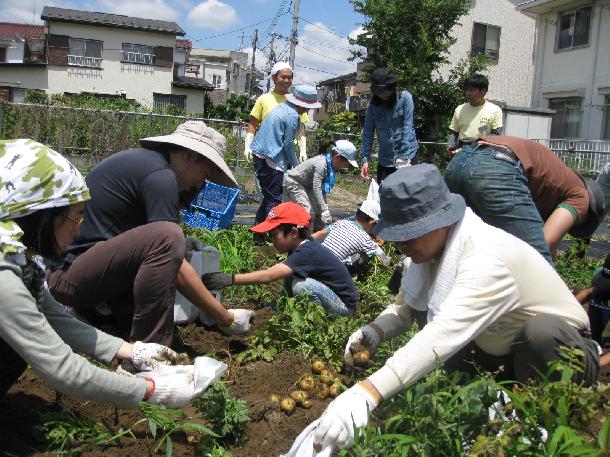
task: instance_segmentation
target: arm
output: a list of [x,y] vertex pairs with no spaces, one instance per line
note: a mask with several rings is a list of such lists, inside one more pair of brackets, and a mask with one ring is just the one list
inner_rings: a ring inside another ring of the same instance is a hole
[[202,282],[198,274],[187,260],[183,260],[182,264],[178,273],[177,289],[185,298],[212,318],[222,327],[230,326],[233,322],[234,318],[233,314],[223,307],[208,290]]
[[145,396],[147,389],[146,379],[127,377],[95,366],[79,355],[75,354],[53,329],[42,313],[37,308],[33,298],[16,274],[8,270],[2,270],[0,274],[2,287],[0,291],[0,337],[12,347],[36,372],[39,376],[53,388],[68,395],[123,407],[134,408]]
[[252,115],[251,114],[249,123],[247,127],[247,133],[255,134],[258,127],[260,123],[260,120]]
[[289,120],[282,120],[283,132],[283,148],[288,162],[293,168],[299,165],[299,162],[296,155],[296,150],[294,141],[298,132],[299,125],[299,121],[298,117],[290,117]]
[[558,207],[551,214],[544,224],[544,236],[554,260],[556,258],[557,250],[561,241],[568,231],[571,229],[575,222],[573,214],[567,209],[562,207]]
[[239,274],[235,274],[234,280],[234,284],[238,285],[255,284],[265,284],[283,278],[292,274],[293,270],[283,263],[279,263],[265,270],[261,270],[249,273]]
[[328,235],[331,226],[327,226],[327,227],[311,235],[312,238],[319,240],[323,240]]
[[372,104],[369,103],[366,114],[365,121],[362,134],[361,155],[361,159],[363,163],[368,163],[370,156],[371,156],[375,130],[375,112]]
[[459,132],[453,131],[449,135],[448,139],[447,150],[450,152],[458,148],[458,142]]
[[[318,215],[328,210],[328,204],[325,202],[322,190],[323,185],[327,175],[326,161],[322,162],[317,162],[313,172],[312,189],[313,202],[311,202],[314,207],[318,209]],[[322,164],[322,167],[319,165]]]
[[407,91],[406,101],[403,112],[403,129],[401,151],[407,151],[408,155],[407,157],[396,157],[403,159],[403,158],[410,159],[414,158],[418,149],[417,139],[415,133],[413,117],[414,115],[414,103],[411,95]]

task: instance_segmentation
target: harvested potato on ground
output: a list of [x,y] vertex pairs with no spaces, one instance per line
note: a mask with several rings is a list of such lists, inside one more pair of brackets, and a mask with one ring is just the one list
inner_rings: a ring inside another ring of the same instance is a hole
[[179,353],[176,362],[177,365],[187,365],[191,364],[191,362],[189,356],[185,353]]
[[317,360],[312,363],[312,372],[316,374],[319,374],[326,369],[326,366],[324,362],[320,360]]
[[298,390],[296,391],[291,392],[290,396],[297,404],[301,405],[303,402],[309,398],[309,396],[306,391]]
[[299,383],[299,387],[304,391],[310,391],[314,389],[315,385],[315,380],[312,375],[305,375],[300,379]]
[[269,396],[269,400],[271,403],[279,405],[280,401],[280,397],[278,395],[274,394],[273,394]]
[[334,398],[338,396],[341,392],[341,386],[338,384],[334,384],[329,387],[329,393],[332,398]]
[[294,411],[296,403],[295,402],[292,398],[285,398],[281,400],[280,406],[281,410],[287,414],[290,414]]
[[331,371],[327,370],[323,370],[320,374],[320,379],[323,383],[328,384],[332,383],[334,378],[334,377]]
[[312,401],[309,399],[305,400],[304,400],[301,406],[306,409],[308,409],[312,407]]
[[321,383],[318,386],[316,394],[318,398],[318,399],[322,400],[327,399],[330,393],[329,387],[327,384]]
[[372,357],[371,358],[371,353],[370,351],[365,349],[359,352],[356,352],[353,356],[353,361],[355,366],[367,366],[370,361]]

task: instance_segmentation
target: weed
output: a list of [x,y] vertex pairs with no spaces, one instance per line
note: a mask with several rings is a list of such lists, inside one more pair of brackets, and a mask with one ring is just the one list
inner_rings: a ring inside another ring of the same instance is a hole
[[582,256],[587,247],[584,241],[568,237],[570,243],[564,251],[559,252],[555,265],[557,271],[571,290],[579,290],[589,287],[593,276],[596,269],[602,265],[604,259],[588,258]]

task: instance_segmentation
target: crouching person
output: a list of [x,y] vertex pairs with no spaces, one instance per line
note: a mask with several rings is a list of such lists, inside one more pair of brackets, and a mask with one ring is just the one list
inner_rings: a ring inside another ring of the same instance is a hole
[[82,352],[106,363],[115,358],[130,361],[138,371],[150,371],[162,364],[175,364],[180,356],[167,347],[158,344],[137,342],[132,344],[96,329],[66,313],[63,307],[55,301],[45,286],[45,273],[37,255],[49,260],[60,258],[73,238],[78,233],[83,214],[84,202],[89,199],[89,191],[81,174],[59,154],[43,145],[30,140],[0,141],[0,178],[4,184],[0,189],[0,397],[1,399],[29,364],[40,378],[58,391],[74,397],[135,409],[141,400],[173,407],[185,406],[195,395],[194,380],[185,375],[157,376],[152,374],[147,378],[128,377],[97,367],[72,350]]
[[374,352],[380,342],[398,336],[410,327],[412,310],[427,310],[429,323],[404,346],[396,351],[379,370],[335,399],[322,415],[316,429],[314,441],[319,448],[348,446],[353,441],[354,427],[366,426],[371,410],[435,368],[438,359],[449,369],[467,370],[471,361],[478,362],[484,369],[493,370],[504,367],[503,377],[523,382],[548,372],[548,363],[560,358],[560,346],[578,348],[582,353],[583,372],[574,373],[574,381],[589,385],[595,381],[598,370],[598,350],[596,344],[585,336],[589,331],[588,316],[550,264],[527,243],[501,230],[486,224],[467,207],[462,196],[449,192],[437,168],[428,163],[400,169],[385,179],[381,189],[381,219],[374,231],[383,240],[393,241],[398,249],[413,261],[405,276],[405,298],[403,302],[389,306],[374,322],[358,330],[350,337],[345,351],[346,363],[350,363],[354,351],[364,346]]
[[258,284],[267,283],[283,278],[289,295],[307,293],[311,299],[329,312],[341,315],[351,314],[355,309],[358,298],[358,294],[353,281],[346,268],[335,255],[318,241],[309,237],[308,229],[310,222],[310,216],[304,208],[294,203],[288,202],[273,207],[266,220],[252,228],[252,232],[270,235],[274,247],[281,253],[288,253],[288,259],[265,270],[242,274],[216,273],[208,273],[202,276],[203,283],[211,290],[215,290],[232,285]]

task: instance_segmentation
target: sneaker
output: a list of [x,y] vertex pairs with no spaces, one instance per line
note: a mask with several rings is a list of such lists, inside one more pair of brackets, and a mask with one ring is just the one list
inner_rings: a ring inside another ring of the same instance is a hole
[[138,374],[138,371],[131,361],[126,359],[121,361],[116,370],[117,373],[127,376],[134,377],[137,372]]

